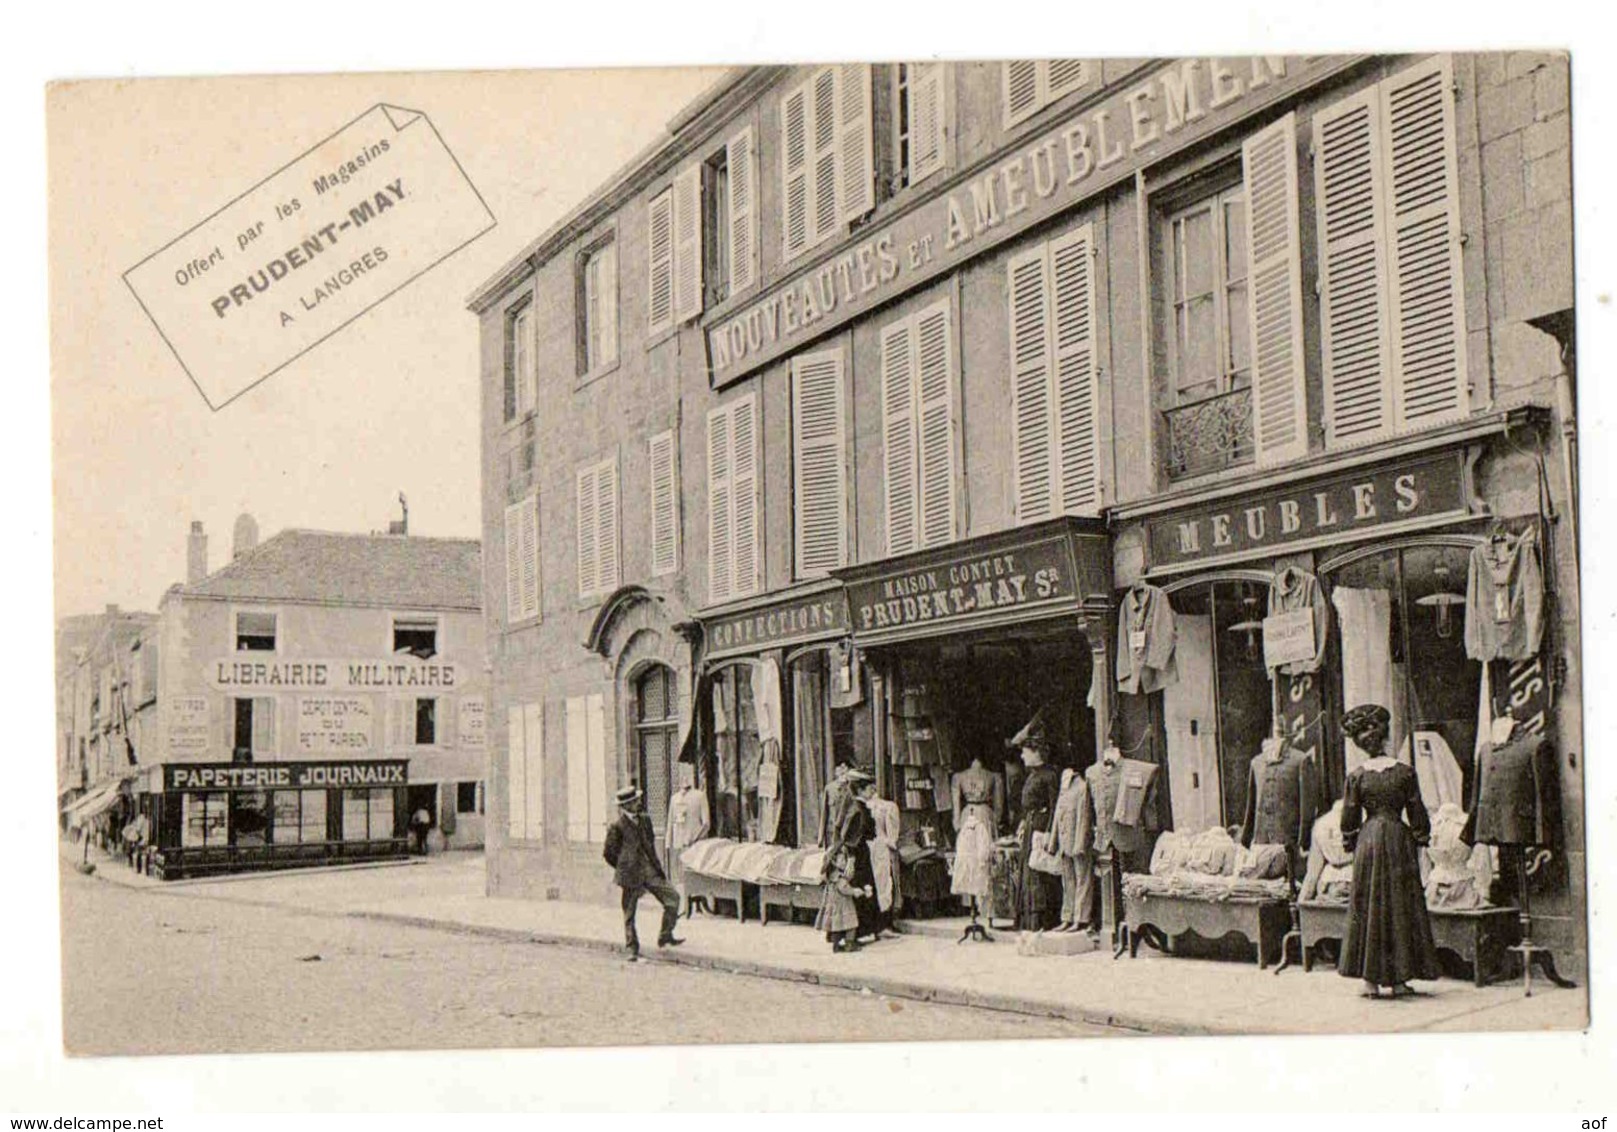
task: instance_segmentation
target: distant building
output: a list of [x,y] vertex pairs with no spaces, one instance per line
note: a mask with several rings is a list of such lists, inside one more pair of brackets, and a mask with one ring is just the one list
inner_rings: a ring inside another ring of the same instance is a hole
[[110,812],[119,804],[120,786],[128,781],[136,767],[143,712],[155,687],[157,614],[122,610],[110,604],[102,613],[64,617],[58,622],[56,644],[58,744],[57,757],[58,802],[63,823],[90,824],[98,815]]

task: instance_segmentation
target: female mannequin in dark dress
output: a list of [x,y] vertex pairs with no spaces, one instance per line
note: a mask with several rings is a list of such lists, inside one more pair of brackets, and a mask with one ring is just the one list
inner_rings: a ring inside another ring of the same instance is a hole
[[1430,838],[1430,825],[1413,768],[1386,756],[1390,727],[1390,714],[1380,705],[1364,705],[1347,712],[1341,730],[1371,757],[1347,776],[1341,820],[1344,846],[1354,852],[1349,918],[1338,973],[1363,980],[1365,997],[1379,997],[1381,987],[1391,987],[1393,998],[1413,994],[1408,980],[1438,978],[1439,970],[1419,868],[1418,847]]
[[1041,726],[1031,726],[1021,738],[1021,759],[1028,769],[1021,791],[1021,820],[1019,829],[1020,895],[1017,922],[1019,930],[1044,930],[1054,927],[1059,921],[1062,903],[1060,877],[1032,868],[1029,862],[1033,834],[1050,830],[1053,810],[1059,795],[1059,775],[1047,763],[1049,744]]

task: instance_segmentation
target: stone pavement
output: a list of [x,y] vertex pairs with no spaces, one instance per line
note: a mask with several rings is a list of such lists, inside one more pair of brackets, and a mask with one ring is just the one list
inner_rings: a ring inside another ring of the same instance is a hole
[[[1534,997],[1524,999],[1519,981],[1480,988],[1450,978],[1416,985],[1425,994],[1413,999],[1370,1001],[1358,998],[1358,985],[1317,964],[1312,972],[1261,970],[1252,963],[1163,956],[1143,947],[1138,957],[1113,959],[1109,949],[1069,957],[1018,956],[1014,934],[996,931],[994,944],[955,944],[953,936],[928,932],[890,937],[851,955],[833,955],[821,934],[805,926],[698,916],[680,926],[686,945],[663,952],[647,946],[646,960],[869,991],[887,996],[1018,1012],[1154,1033],[1187,1034],[1573,1030],[1587,1028],[1587,990],[1561,990],[1535,983]],[[119,862],[103,863],[95,875],[169,898],[206,899],[392,922],[555,945],[615,951],[621,947],[621,915],[615,907],[491,898],[485,894],[482,855],[457,853],[407,864],[279,873],[162,884],[137,876]],[[643,900],[639,933],[646,942],[655,939],[657,905]]]

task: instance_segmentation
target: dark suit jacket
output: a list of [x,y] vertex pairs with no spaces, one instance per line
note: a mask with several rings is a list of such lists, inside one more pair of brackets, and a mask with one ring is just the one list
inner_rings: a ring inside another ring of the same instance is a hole
[[1241,844],[1248,846],[1256,843],[1282,845],[1294,850],[1308,849],[1313,823],[1318,815],[1318,791],[1312,760],[1294,749],[1288,749],[1282,759],[1272,764],[1262,753],[1251,760],[1246,806],[1241,829]]
[[1466,842],[1499,845],[1557,846],[1559,830],[1559,790],[1555,751],[1549,740],[1540,735],[1521,734],[1499,748],[1485,747],[1481,755],[1472,813],[1462,837]]
[[654,880],[666,880],[666,875],[656,852],[654,831],[649,816],[642,812],[633,816],[623,813],[607,832],[603,855],[606,862],[614,867],[614,882],[622,888],[640,887]]

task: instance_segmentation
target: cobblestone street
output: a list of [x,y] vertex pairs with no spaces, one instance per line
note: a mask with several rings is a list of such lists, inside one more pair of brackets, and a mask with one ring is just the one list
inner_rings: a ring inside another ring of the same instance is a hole
[[[64,946],[64,1041],[74,1055],[606,1045],[669,1042],[839,1041],[854,1035],[873,1040],[1059,1038],[1106,1032],[1099,1027],[954,1006],[891,1000],[875,995],[656,964],[629,965],[607,955],[420,928],[227,903],[185,891],[134,890],[64,870],[61,887]],[[250,882],[229,886],[246,897]]]

